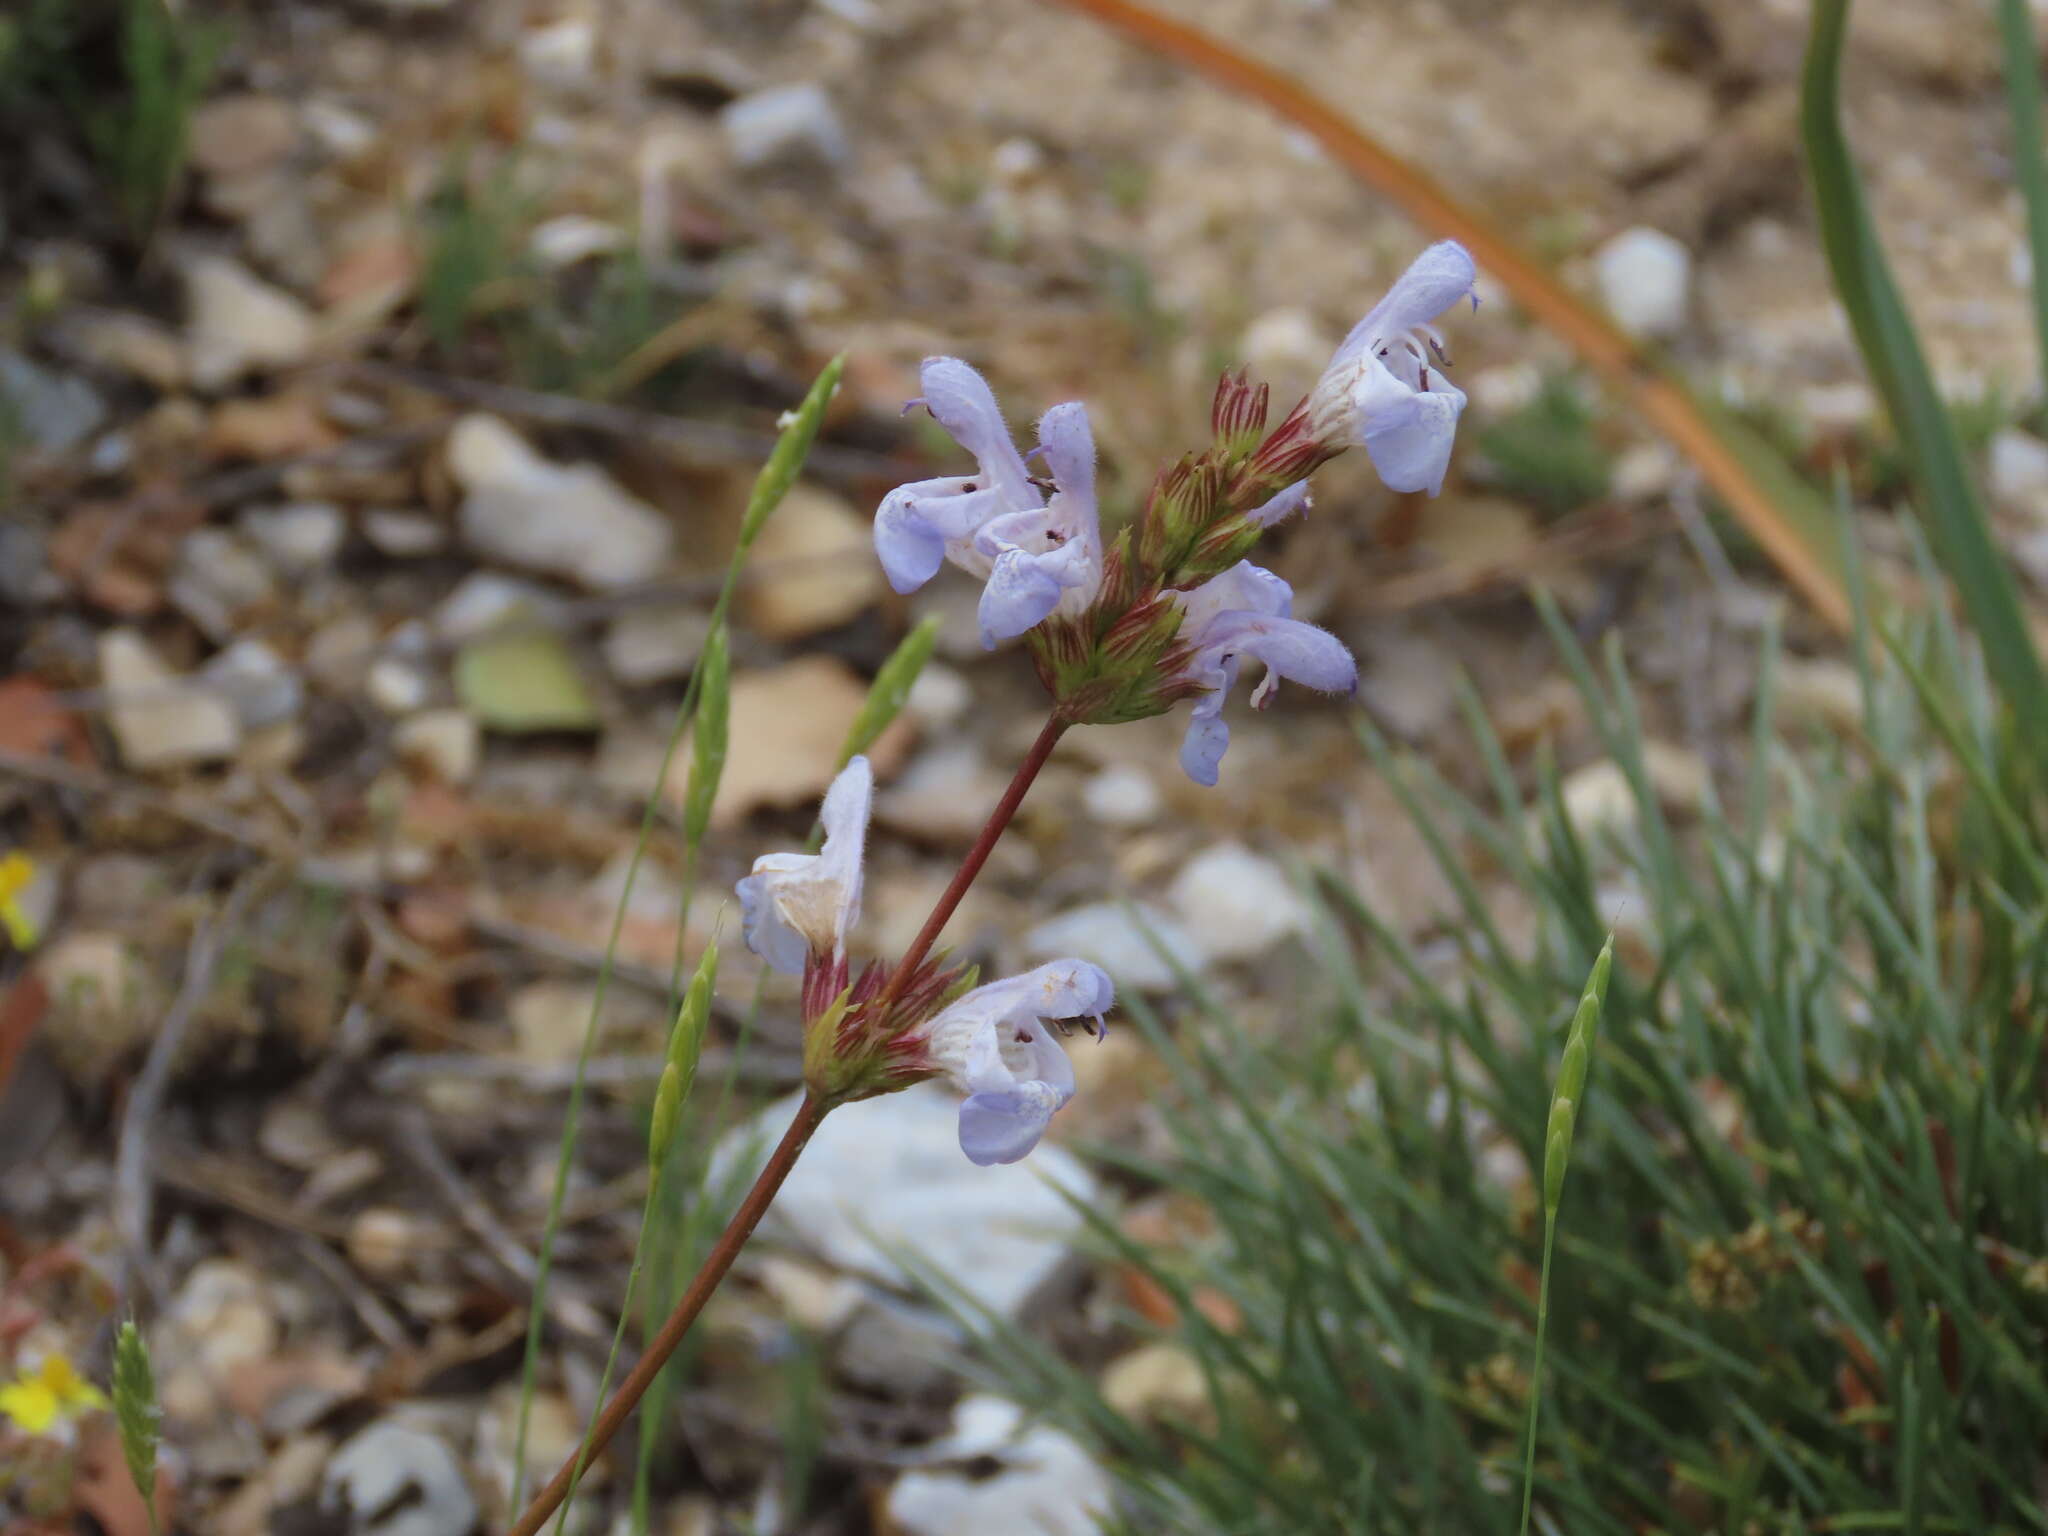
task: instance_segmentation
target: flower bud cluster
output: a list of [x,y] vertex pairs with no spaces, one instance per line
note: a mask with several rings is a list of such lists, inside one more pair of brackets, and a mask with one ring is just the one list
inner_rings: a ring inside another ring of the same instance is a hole
[[1137,521],[1104,543],[1096,504],[1093,438],[1082,403],[1056,405],[1040,419],[1036,450],[1051,478],[1034,480],[984,379],[958,358],[932,358],[922,366],[923,404],[976,459],[977,474],[915,482],[890,493],[876,513],[876,549],[896,590],[915,591],[950,561],[986,581],[979,613],[984,646],[1022,635],[1060,717],[1070,723],[1122,723],[1165,713],[1183,701],[1194,701],[1182,763],[1196,781],[1213,785],[1228,736],[1220,708],[1245,656],[1266,667],[1253,703],[1263,705],[1282,678],[1325,692],[1348,693],[1356,686],[1356,663],[1336,639],[1291,617],[1292,593],[1284,581],[1246,559],[1267,529],[1309,506],[1307,476],[1348,447],[1363,445],[1386,484],[1397,491],[1440,490],[1465,395],[1448,383],[1435,318],[1473,292],[1474,266],[1461,245],[1444,241],[1426,250],[1345,339],[1312,393],[1269,429],[1269,390],[1240,371],[1223,375],[1212,403],[1210,444],[1159,473]]
[[945,953],[921,957],[904,975],[876,960],[855,968],[847,953],[847,934],[858,918],[863,884],[863,851],[874,783],[868,760],[856,755],[828,789],[820,812],[826,835],[820,853],[764,855],[738,886],[745,942],[774,969],[802,976],[805,1086],[826,1107],[889,1093],[930,1078],[947,1078],[966,1095],[959,1124],[962,1149],[976,1163],[1012,1162],[1026,1155],[1074,1090],[1073,1071],[1058,1041],[1070,1018],[1092,1018],[1096,1034],[1113,1000],[1113,985],[1099,968],[1082,960],[1058,960],[1018,976],[980,986],[976,969],[952,965]]

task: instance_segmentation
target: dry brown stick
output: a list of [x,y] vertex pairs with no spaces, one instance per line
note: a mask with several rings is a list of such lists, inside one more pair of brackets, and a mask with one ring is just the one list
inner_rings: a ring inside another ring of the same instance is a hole
[[[460,378],[397,364],[358,361],[349,365],[349,372],[371,381],[415,389],[466,405],[544,425],[574,428],[667,447],[702,460],[757,466],[777,445],[775,435],[715,422],[686,419],[486,381]],[[841,480],[878,480],[901,477],[903,462],[889,456],[820,443],[813,446],[805,461],[806,472]]]
[[166,1096],[173,1070],[194,1017],[209,992],[227,935],[238,925],[264,875],[259,871],[243,876],[217,914],[197,925],[189,943],[181,986],[157,1031],[140,1072],[131,1087],[117,1140],[114,1201],[115,1225],[124,1245],[124,1293],[135,1277],[147,1278],[156,1175],[150,1152],[154,1123]]

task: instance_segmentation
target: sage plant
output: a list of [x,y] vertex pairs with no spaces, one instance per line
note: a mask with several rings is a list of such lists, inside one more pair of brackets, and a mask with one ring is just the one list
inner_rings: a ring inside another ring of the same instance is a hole
[[[1031,452],[1020,453],[988,384],[967,362],[941,356],[922,364],[918,401],[974,461],[973,472],[906,483],[882,499],[873,524],[876,555],[897,592],[917,591],[951,563],[984,583],[977,616],[984,647],[1022,640],[1050,702],[1046,722],[914,941],[895,961],[851,957],[847,939],[859,916],[872,768],[855,755],[824,796],[820,851],[763,855],[738,886],[745,942],[770,968],[802,977],[805,1099],[678,1305],[590,1430],[585,1456],[615,1433],[728,1270],[824,1115],[840,1105],[941,1078],[963,1093],[958,1134],[964,1155],[982,1165],[1026,1157],[1076,1085],[1061,1039],[1076,1021],[1098,1038],[1114,996],[1113,979],[1091,963],[1067,957],[989,984],[933,946],[1063,733],[1073,725],[1127,723],[1190,707],[1180,765],[1196,783],[1215,785],[1229,737],[1224,704],[1247,657],[1264,667],[1251,704],[1267,707],[1282,679],[1332,695],[1356,688],[1356,661],[1333,635],[1292,617],[1289,584],[1248,558],[1266,531],[1310,507],[1308,476],[1347,448],[1361,445],[1390,489],[1438,493],[1465,398],[1448,380],[1442,340],[1432,323],[1464,298],[1476,303],[1471,256],[1449,240],[1427,248],[1345,339],[1309,396],[1269,427],[1269,390],[1239,370],[1222,376],[1212,401],[1210,445],[1161,470],[1136,521],[1105,543],[1097,511],[1094,440],[1084,403],[1055,404],[1039,418]],[[525,1509],[512,1536],[533,1536],[571,1487],[574,1460]]]

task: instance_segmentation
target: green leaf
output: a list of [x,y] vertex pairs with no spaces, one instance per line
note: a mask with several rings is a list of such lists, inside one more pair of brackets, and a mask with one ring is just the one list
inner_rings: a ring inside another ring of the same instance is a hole
[[2032,288],[2040,366],[2048,369],[2048,163],[2043,163],[2042,88],[2029,0],[1997,0],[2009,108],[2012,118],[2015,175],[2025,199],[2032,264]]
[[742,523],[734,569],[752,544],[769,516],[787,494],[801,470],[821,426],[826,409],[837,390],[844,367],[844,354],[834,357],[821,372],[803,401],[783,419],[783,431],[756,481]]
[[726,628],[721,622],[711,630],[696,670],[699,691],[691,741],[692,763],[681,819],[687,862],[693,863],[707,829],[728,754],[730,717],[730,659]]
[[2038,748],[2048,744],[2048,680],[2030,635],[2009,565],[1992,538],[1989,522],[1967,467],[1953,422],[1933,384],[1912,323],[1885,260],[1840,120],[1840,69],[1850,0],[1814,0],[1802,92],[1803,137],[1823,243],[1843,307],[1909,461],[1933,548],[1950,578],[1955,582],[2003,696]]
[[879,670],[842,747],[838,761],[841,768],[855,756],[865,751],[902,711],[914,683],[933,654],[941,618],[931,614],[909,632]]
[[160,1414],[152,1365],[145,1339],[131,1318],[122,1322],[115,1338],[112,1379],[112,1397],[122,1451],[130,1475],[147,1508],[151,1532],[157,1531],[156,1502],[156,1470]]
[[507,733],[595,730],[599,723],[598,711],[564,642],[550,630],[524,627],[490,633],[464,644],[457,656],[454,671],[455,688],[462,705],[485,727]]

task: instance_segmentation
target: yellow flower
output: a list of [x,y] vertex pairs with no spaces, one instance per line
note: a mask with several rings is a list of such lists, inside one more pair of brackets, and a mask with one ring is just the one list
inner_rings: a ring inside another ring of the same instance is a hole
[[107,1406],[105,1395],[78,1375],[67,1358],[54,1353],[46,1357],[35,1372],[25,1372],[0,1389],[0,1413],[32,1435],[45,1434],[58,1423]]
[[25,952],[34,947],[38,937],[35,925],[19,903],[20,894],[34,879],[36,871],[33,861],[24,853],[15,850],[0,858],[0,921],[15,949]]

